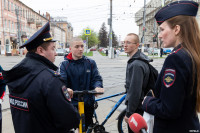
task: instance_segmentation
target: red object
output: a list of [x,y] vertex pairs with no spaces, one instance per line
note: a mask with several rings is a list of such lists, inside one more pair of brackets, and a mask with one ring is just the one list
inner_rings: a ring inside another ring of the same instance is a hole
[[72,53],[70,52],[67,56],[66,58],[70,59],[68,60],[73,60]]
[[139,114],[137,113],[135,113],[130,116],[128,121],[129,125],[129,126],[134,133],[141,133],[140,130],[142,129],[146,129],[147,131],[147,124],[143,117]]

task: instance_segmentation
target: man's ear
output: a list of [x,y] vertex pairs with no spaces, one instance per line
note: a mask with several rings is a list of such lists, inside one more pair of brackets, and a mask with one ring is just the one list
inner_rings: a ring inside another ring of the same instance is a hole
[[43,54],[44,49],[40,46],[38,46],[36,50],[36,53],[40,55],[44,55]]
[[69,46],[69,49],[71,53],[71,46]]
[[174,27],[175,35],[178,35],[180,32],[180,27],[181,29],[180,25],[177,25]]
[[139,47],[140,43],[137,43],[136,46]]

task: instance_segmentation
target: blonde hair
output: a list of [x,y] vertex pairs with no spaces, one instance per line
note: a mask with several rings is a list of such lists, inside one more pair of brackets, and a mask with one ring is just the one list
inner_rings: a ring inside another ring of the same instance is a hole
[[71,47],[74,43],[75,42],[83,42],[83,40],[79,37],[75,37],[70,41],[70,45]]
[[135,39],[136,43],[139,43],[139,36],[137,34],[133,33],[130,33],[126,35],[129,36],[135,36]]
[[[196,102],[196,112],[200,112],[200,68],[200,32],[198,24],[196,18],[192,16],[185,16],[181,15],[172,18],[166,21],[170,26],[172,28],[173,28],[177,25],[179,25],[181,30],[180,31],[180,36],[182,41],[183,41],[182,45],[183,47],[191,57],[193,66],[193,71],[192,75],[193,79],[193,87],[192,91],[196,91],[196,97],[197,95]],[[197,86],[196,89],[195,87],[194,89],[196,83]],[[195,81],[196,79],[196,82]],[[195,89],[197,90],[194,90]]]

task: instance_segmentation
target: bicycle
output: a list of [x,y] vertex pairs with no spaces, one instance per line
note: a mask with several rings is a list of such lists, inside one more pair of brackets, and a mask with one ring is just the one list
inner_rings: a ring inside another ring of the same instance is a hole
[[[114,97],[118,96],[123,95],[118,101],[115,105],[111,110],[102,123],[100,125],[99,123],[96,112],[94,110],[94,114],[95,122],[91,125],[89,126],[87,131],[85,131],[84,114],[84,101],[83,97],[84,95],[88,95],[92,94],[93,95],[100,94],[93,90],[91,91],[87,91],[85,90],[83,91],[74,91],[74,95],[78,95],[78,108],[81,118],[81,120],[79,126],[79,133],[92,133],[90,132],[94,131],[94,133],[106,133],[104,125],[107,121],[112,115],[120,105],[125,99],[126,95],[125,92],[119,93],[105,97],[101,98],[95,100],[94,108],[97,109],[98,105],[97,102],[103,100]],[[126,112],[124,109],[119,115],[117,119],[118,121],[117,128],[119,133],[123,133],[128,132],[128,129],[127,124],[124,120],[124,117]]]

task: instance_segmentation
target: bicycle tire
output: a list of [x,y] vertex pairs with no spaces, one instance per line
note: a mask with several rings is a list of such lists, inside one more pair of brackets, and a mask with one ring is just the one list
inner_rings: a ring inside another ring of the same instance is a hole
[[118,117],[118,123],[117,128],[118,126],[118,132],[121,133],[127,133],[128,131],[128,126],[126,122],[125,123],[124,118],[126,113],[126,109],[124,109],[120,114]]

